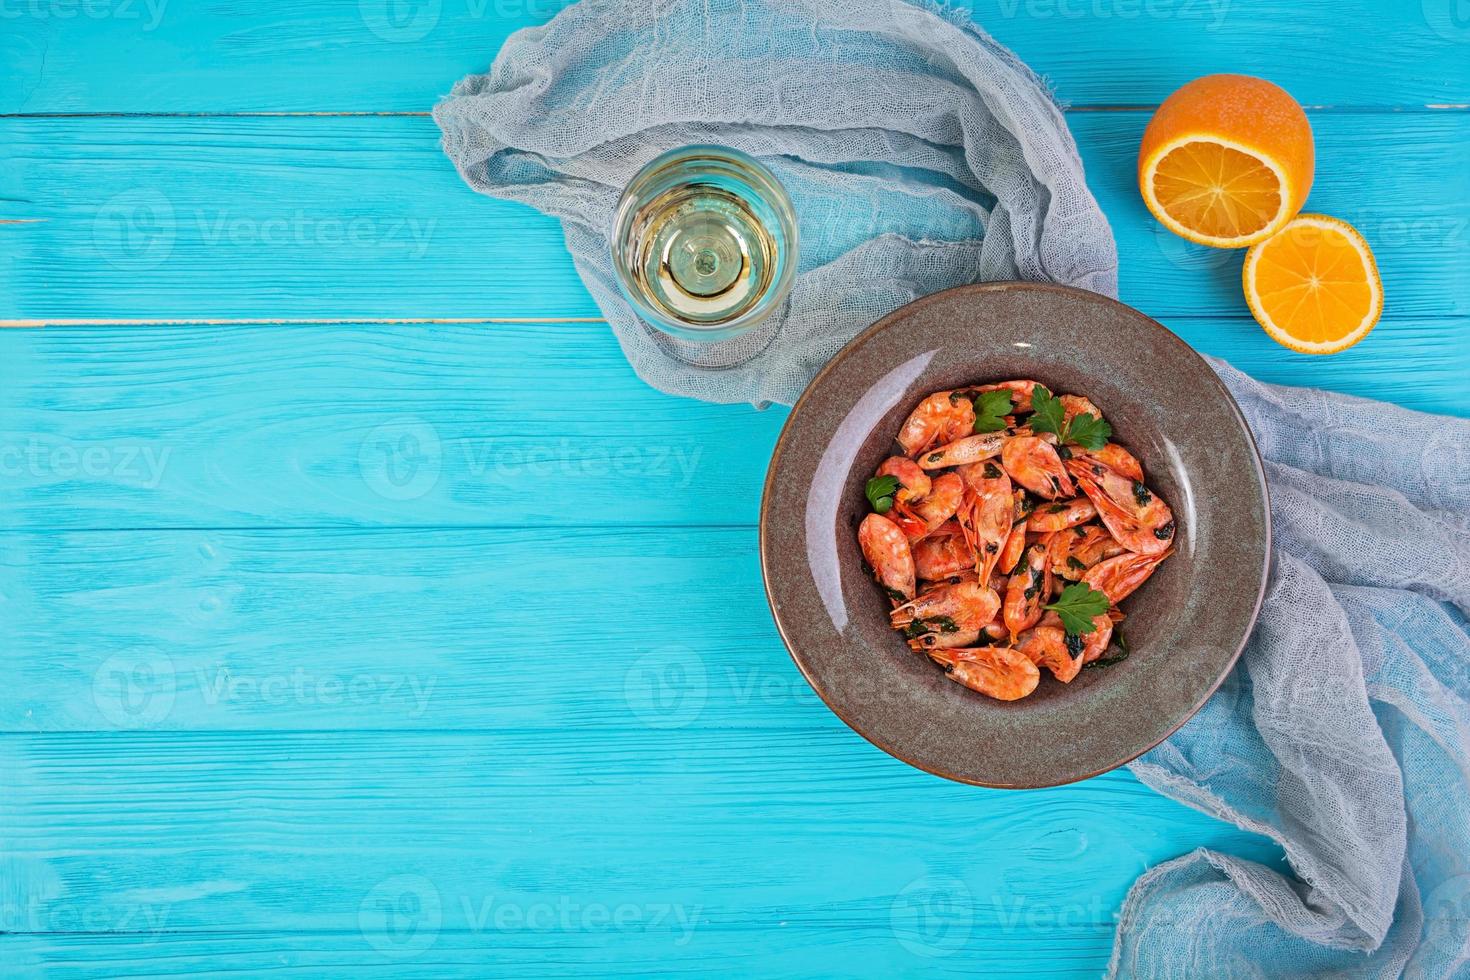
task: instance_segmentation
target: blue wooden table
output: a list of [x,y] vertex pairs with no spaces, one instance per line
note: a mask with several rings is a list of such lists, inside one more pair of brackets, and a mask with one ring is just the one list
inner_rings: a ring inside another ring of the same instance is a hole
[[[671,399],[644,387],[627,367],[562,249],[558,227],[533,211],[471,195],[448,166],[426,112],[457,77],[485,67],[509,32],[553,16],[559,0],[319,0],[287,4],[125,0],[4,0],[0,15],[0,316],[0,397],[0,976],[160,976],[204,969],[300,977],[685,973],[1095,976],[1105,967],[1117,905],[1141,870],[1201,845],[1280,862],[1267,842],[1156,796],[1123,771],[1055,790],[1011,794],[961,787],[904,767],[847,730],[805,687],[776,637],[760,590],[754,529],[761,479],[784,413]],[[1470,290],[1470,14],[1462,0],[977,0],[976,18],[1055,83],[1122,255],[1122,295],[1199,347],[1269,380],[1326,387],[1466,416]],[[1315,360],[1279,349],[1244,314],[1237,255],[1189,248],[1150,221],[1136,194],[1133,158],[1151,107],[1188,78],[1225,69],[1272,77],[1310,107],[1320,164],[1309,207],[1353,220],[1376,248],[1389,296],[1383,323],[1352,352]]]

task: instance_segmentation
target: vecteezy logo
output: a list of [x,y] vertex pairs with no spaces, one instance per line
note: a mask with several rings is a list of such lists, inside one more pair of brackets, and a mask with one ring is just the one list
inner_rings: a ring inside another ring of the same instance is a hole
[[899,943],[910,952],[927,957],[947,956],[963,948],[969,938],[973,923],[973,904],[971,892],[964,882],[954,878],[925,876],[912,882],[896,895],[891,905],[890,922],[892,930]]
[[442,461],[441,441],[434,427],[422,419],[407,417],[392,420],[376,427],[364,439],[359,450],[359,469],[369,488],[386,499],[398,501],[416,499],[428,493],[438,482]]
[[1422,14],[1427,24],[1434,33],[1443,39],[1454,42],[1470,42],[1470,0],[1422,0]]
[[99,253],[108,264],[121,269],[135,271],[153,268],[163,263],[171,252],[175,235],[175,217],[171,202],[160,192],[151,188],[135,188],[113,196],[98,209],[93,222],[93,242]]
[[359,14],[363,22],[373,34],[383,40],[394,43],[416,42],[427,36],[439,22],[441,11],[441,0],[359,0]]
[[440,894],[432,882],[422,875],[404,874],[388,878],[375,885],[364,897],[360,904],[358,918],[360,932],[373,948],[388,955],[397,957],[410,956],[426,951],[435,944],[442,924],[442,907]]
[[1166,260],[1176,267],[1187,270],[1208,270],[1218,268],[1230,262],[1235,255],[1232,250],[1211,247],[1194,243],[1173,232],[1155,218],[1151,223],[1156,245]]
[[93,702],[101,716],[115,727],[127,729],[147,728],[159,724],[170,714],[175,701],[176,683],[174,667],[170,658],[160,653],[149,651],[115,654],[107,658],[93,675]]
[[668,645],[648,652],[635,659],[625,675],[624,692],[627,706],[641,721],[652,728],[665,729],[684,727],[693,722],[701,713],[708,696],[707,677],[703,661],[693,649],[679,645]]

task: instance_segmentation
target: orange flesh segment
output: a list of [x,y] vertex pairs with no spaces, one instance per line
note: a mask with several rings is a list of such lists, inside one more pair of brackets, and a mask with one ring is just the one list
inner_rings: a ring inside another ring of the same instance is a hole
[[1264,243],[1255,268],[1255,291],[1263,308],[1276,326],[1298,339],[1316,344],[1336,342],[1358,329],[1375,304],[1374,286],[1358,252],[1342,232],[1329,228],[1315,228],[1298,231],[1289,229]]
[[1153,180],[1154,197],[1172,218],[1185,227],[1213,238],[1230,239],[1249,235],[1266,227],[1279,213],[1282,199],[1280,183],[1275,173],[1259,159],[1241,151],[1212,142],[1200,140],[1170,150],[1158,163]]

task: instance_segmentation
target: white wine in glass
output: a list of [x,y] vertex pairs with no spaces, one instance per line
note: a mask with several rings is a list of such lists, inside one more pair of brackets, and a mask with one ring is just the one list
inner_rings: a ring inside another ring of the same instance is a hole
[[797,263],[797,228],[791,202],[784,189],[767,168],[740,151],[718,146],[689,146],[670,151],[652,161],[633,178],[620,199],[611,236],[614,269],[625,296],[643,319],[669,334],[686,339],[725,340],[753,327],[780,306],[789,292]]

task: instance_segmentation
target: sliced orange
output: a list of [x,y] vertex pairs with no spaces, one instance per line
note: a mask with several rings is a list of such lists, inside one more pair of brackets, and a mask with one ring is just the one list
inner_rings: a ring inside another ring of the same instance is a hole
[[1380,317],[1384,300],[1382,283],[1370,247],[1358,231],[1345,221],[1318,214],[1301,214],[1278,233],[1248,250],[1243,267],[1243,287],[1254,317],[1274,340],[1298,352],[1317,354],[1335,353],[1352,346],[1369,333]]
[[1300,105],[1283,89],[1263,79],[1242,75],[1211,75],[1189,82],[1171,95],[1152,117],[1142,140],[1139,158],[1139,186],[1146,204],[1158,220],[1176,234],[1199,244],[1225,248],[1245,247],[1264,240],[1283,227],[1303,206],[1313,180],[1314,154],[1310,125]]

